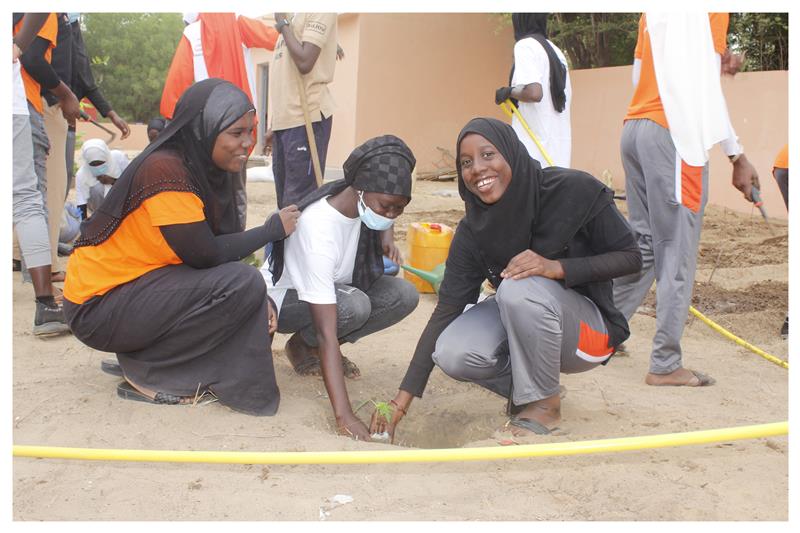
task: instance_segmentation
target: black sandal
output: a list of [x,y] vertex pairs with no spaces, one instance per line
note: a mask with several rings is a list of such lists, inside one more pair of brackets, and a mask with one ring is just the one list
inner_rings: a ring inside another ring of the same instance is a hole
[[117,393],[118,397],[128,400],[140,401],[146,403],[162,405],[177,405],[186,404],[185,400],[187,397],[168,394],[161,392],[156,392],[154,398],[151,398],[139,391],[126,381],[121,383],[117,387]]

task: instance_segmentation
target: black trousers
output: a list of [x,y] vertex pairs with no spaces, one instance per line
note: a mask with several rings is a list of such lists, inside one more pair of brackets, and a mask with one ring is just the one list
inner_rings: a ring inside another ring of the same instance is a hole
[[79,305],[65,300],[64,310],[75,337],[94,349],[116,353],[125,376],[135,383],[155,391],[184,396],[194,396],[197,390],[214,392],[221,403],[235,410],[254,415],[273,415],[277,411],[280,397],[275,378],[268,329],[266,287],[258,270],[242,263],[232,262],[208,269],[196,269],[183,265],[173,265],[160,268]]

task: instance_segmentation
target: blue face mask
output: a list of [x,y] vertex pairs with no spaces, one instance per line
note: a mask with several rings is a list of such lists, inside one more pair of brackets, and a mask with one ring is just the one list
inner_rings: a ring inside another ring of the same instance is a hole
[[96,166],[88,165],[90,171],[95,178],[108,173],[109,167],[108,162],[105,162]]
[[68,21],[71,24],[79,20],[81,13],[77,12],[78,13],[67,13]]
[[383,216],[376,213],[367,206],[366,205],[363,200],[363,191],[360,191],[357,206],[360,219],[367,227],[373,230],[380,231],[389,229],[393,224],[394,220]]

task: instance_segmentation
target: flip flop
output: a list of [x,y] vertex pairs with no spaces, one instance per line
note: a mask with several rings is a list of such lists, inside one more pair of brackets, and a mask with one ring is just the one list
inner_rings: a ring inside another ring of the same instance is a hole
[[127,381],[120,383],[117,387],[117,396],[123,399],[138,401],[146,403],[161,405],[180,405],[184,398],[185,397],[158,392],[156,393],[154,398],[150,398],[136,389],[129,383]]
[[116,358],[106,358],[101,361],[100,367],[103,372],[113,376],[120,377],[124,377],[121,367],[118,362]]
[[551,434],[552,430],[535,420],[527,418],[517,417],[515,416],[510,418],[509,425],[521,428],[530,431],[535,434],[540,435],[547,435]]
[[709,386],[715,384],[716,380],[712,377],[704,373],[694,370],[690,370],[694,376],[698,379],[698,385],[691,385],[687,384],[686,386]]

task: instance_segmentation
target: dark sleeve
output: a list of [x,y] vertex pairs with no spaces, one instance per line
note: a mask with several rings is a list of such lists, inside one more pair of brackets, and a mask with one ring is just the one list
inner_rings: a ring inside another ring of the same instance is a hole
[[464,307],[453,306],[439,301],[420,338],[409,366],[399,388],[421,398],[431,372],[435,366],[432,357],[437,339],[450,323],[460,316]]
[[72,33],[72,82],[73,90],[80,101],[84,97],[89,99],[89,100],[104,118],[113,109],[107,101],[96,83],[91,70],[91,64],[85,46],[80,28],[79,22],[74,22]]
[[480,292],[480,286],[486,277],[476,244],[468,227],[462,221],[457,228],[448,253],[444,278],[439,291],[439,301],[462,308],[468,303],[476,303]]
[[642,256],[632,230],[615,205],[611,203],[587,224],[584,228],[591,244],[591,248],[597,254],[589,257],[576,257],[559,259],[565,274],[565,286],[569,288],[589,282],[604,281],[640,271],[642,264]]
[[444,329],[462,313],[466,304],[476,302],[480,291],[480,286],[485,278],[480,262],[475,256],[476,252],[469,231],[463,224],[459,224],[452,242],[446,263],[445,275],[439,291],[439,301],[419,340],[408,369],[399,388],[421,398],[434,365],[432,357],[437,339]]
[[228,262],[240,260],[262,247],[268,242],[279,240],[285,237],[283,226],[277,211],[262,225],[243,232],[223,235],[215,236],[206,222],[202,221],[193,223],[168,225],[160,227],[161,232],[168,245],[184,263],[194,268],[210,268]]
[[41,37],[37,36],[25,53],[20,56],[20,61],[22,65],[31,77],[45,89],[49,90],[58,86],[61,81],[53,68],[45,59],[45,54],[50,45],[50,41]]

